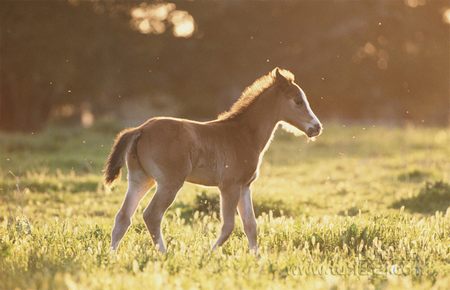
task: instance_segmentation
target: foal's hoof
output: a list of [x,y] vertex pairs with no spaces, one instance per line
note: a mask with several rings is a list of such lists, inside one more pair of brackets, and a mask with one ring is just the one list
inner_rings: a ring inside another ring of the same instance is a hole
[[117,249],[115,249],[111,247],[109,253],[110,258],[113,259],[117,259],[118,257],[118,253]]
[[252,250],[251,248],[250,252],[255,258],[260,259],[261,257],[261,256],[258,250],[256,249],[257,250]]
[[155,247],[157,251],[161,254],[167,254],[167,251],[165,247],[164,246],[156,245]]

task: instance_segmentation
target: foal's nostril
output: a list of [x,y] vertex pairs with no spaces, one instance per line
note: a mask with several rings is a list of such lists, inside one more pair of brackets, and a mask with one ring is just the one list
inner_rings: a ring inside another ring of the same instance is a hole
[[320,124],[316,124],[306,130],[308,131],[306,132],[309,137],[316,136],[319,134],[320,134],[321,130],[322,130],[322,126]]

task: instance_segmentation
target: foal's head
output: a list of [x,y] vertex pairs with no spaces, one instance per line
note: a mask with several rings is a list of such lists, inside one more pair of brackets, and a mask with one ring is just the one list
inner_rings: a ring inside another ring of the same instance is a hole
[[309,104],[306,96],[302,89],[295,83],[292,73],[276,68],[271,72],[275,80],[275,85],[277,85],[280,92],[278,96],[280,99],[280,119],[302,131],[309,137],[314,137],[319,135],[322,130],[322,126],[319,120],[313,112]]

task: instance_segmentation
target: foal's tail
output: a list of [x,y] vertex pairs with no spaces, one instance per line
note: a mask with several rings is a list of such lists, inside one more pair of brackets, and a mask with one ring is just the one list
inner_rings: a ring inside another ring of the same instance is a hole
[[118,134],[116,138],[110,154],[107,160],[104,170],[104,180],[107,185],[111,184],[120,174],[121,168],[124,166],[125,156],[136,139],[140,136],[141,132],[139,128],[130,128],[122,131]]

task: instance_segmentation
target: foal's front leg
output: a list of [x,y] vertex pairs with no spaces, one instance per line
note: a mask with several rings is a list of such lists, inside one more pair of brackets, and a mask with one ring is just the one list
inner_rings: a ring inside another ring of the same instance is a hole
[[222,245],[228,239],[232,232],[234,228],[236,207],[238,203],[240,195],[240,186],[229,186],[231,187],[220,188],[221,192],[221,206],[222,226],[220,235],[213,247],[213,250]]
[[251,251],[257,252],[257,225],[252,202],[251,192],[249,187],[244,187],[241,192],[240,197],[238,204],[238,211],[241,218],[244,230],[249,242],[249,247]]

